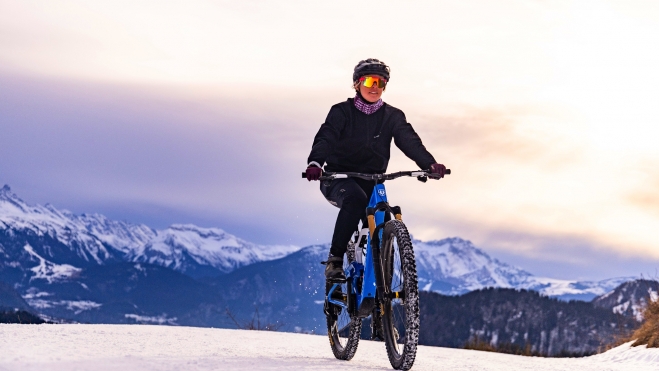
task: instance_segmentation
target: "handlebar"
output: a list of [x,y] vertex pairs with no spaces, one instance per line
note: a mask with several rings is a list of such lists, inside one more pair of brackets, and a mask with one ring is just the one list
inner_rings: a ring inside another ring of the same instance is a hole
[[[371,174],[352,172],[337,172],[333,173],[327,172],[323,172],[323,175],[318,180],[330,180],[348,178],[352,177],[375,181],[382,180],[391,180],[405,176],[416,177],[421,181],[425,182],[428,177],[435,179],[439,179],[427,170],[416,170],[414,171],[403,171],[386,174]],[[445,175],[451,175],[451,170],[446,168]],[[306,172],[303,172],[301,177],[306,179]]]

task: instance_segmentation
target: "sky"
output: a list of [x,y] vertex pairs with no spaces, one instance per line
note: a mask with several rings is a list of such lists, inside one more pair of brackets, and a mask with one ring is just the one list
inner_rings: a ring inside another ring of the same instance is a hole
[[[176,222],[221,228],[251,242],[305,245],[330,242],[337,210],[322,198],[317,184],[300,179],[315,134],[332,105],[351,97],[351,72],[357,61],[374,56],[391,65],[391,80],[382,99],[403,111],[431,153],[454,172],[442,181],[421,183],[411,178],[386,183],[391,203],[402,206],[406,224],[416,239],[431,240],[457,236],[469,240],[493,256],[541,276],[575,279],[600,279],[626,275],[658,276],[659,262],[659,124],[659,5],[652,1],[421,1],[410,2],[294,1],[16,1],[0,0],[0,180],[29,203],[48,203],[78,213],[101,213],[113,218],[163,228]],[[394,148],[388,170],[415,170],[414,163]]]

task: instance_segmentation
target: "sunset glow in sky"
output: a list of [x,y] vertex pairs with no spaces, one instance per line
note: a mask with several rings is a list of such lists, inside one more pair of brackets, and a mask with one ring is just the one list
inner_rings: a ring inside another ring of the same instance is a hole
[[[454,171],[445,181],[422,184],[409,178],[386,184],[393,202],[403,207],[406,222],[415,237],[427,240],[459,235],[492,254],[538,274],[570,278],[608,278],[616,275],[655,274],[659,264],[659,145],[659,4],[652,1],[436,1],[401,2],[221,1],[0,1],[0,183],[7,183],[28,202],[50,203],[77,212],[97,212],[161,228],[175,222],[219,227],[253,242],[308,244],[330,241],[336,211],[321,197],[316,185],[299,179],[315,133],[332,105],[349,98],[352,69],[361,58],[376,57],[390,65],[393,73],[383,100],[403,110],[434,157]],[[414,170],[414,163],[394,149],[389,171]]]

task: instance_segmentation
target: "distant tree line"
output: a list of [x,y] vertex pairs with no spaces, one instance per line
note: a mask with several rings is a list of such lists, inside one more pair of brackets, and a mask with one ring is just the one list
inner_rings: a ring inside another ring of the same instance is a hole
[[41,318],[29,312],[22,310],[15,311],[13,310],[0,310],[0,323],[28,324],[41,324],[46,322]]
[[420,292],[421,321],[420,344],[426,345],[486,350],[515,354],[542,356],[584,356],[596,353],[622,338],[629,336],[639,325],[634,319],[614,313],[609,309],[595,307],[592,303],[579,301],[566,302],[543,296],[534,291],[494,288],[488,288],[471,292],[461,296],[447,296],[429,292]]

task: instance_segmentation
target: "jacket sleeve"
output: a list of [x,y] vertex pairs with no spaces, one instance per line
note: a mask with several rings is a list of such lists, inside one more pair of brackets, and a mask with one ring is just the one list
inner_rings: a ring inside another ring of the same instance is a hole
[[406,117],[402,111],[399,111],[394,119],[393,134],[394,142],[399,149],[409,158],[415,162],[419,168],[425,170],[429,169],[432,164],[436,163],[436,161],[432,155],[427,151],[420,138],[413,128],[411,124],[406,121]]
[[320,128],[314,139],[311,151],[307,161],[307,164],[314,162],[318,163],[322,167],[338,141],[342,131],[346,124],[347,119],[346,115],[338,105],[336,105],[331,108],[325,121]]

